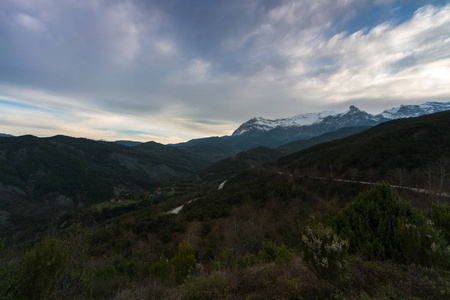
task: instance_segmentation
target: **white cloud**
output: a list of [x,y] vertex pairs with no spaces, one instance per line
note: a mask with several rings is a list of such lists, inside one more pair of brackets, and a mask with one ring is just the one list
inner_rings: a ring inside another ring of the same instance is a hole
[[20,13],[16,15],[16,19],[18,23],[28,29],[35,31],[44,31],[47,29],[44,23],[37,19],[31,16],[24,13]]
[[[0,116],[17,125],[22,118],[28,131],[32,120],[36,128],[51,126],[52,115],[55,130],[82,134],[118,137],[120,128],[135,128],[136,132],[153,133],[156,140],[164,141],[164,132],[175,140],[211,135],[229,134],[242,122],[256,115],[270,118],[323,110],[341,110],[350,103],[380,109],[397,105],[436,99],[443,100],[450,98],[450,35],[450,5],[443,7],[425,6],[404,23],[394,20],[384,19],[374,26],[363,20],[359,13],[366,13],[376,4],[378,10],[386,6],[389,11],[397,1],[325,0],[287,0],[269,3],[233,1],[214,4],[199,1],[189,5],[170,5],[165,2],[125,0],[116,1],[96,0],[17,0],[0,3],[0,35],[1,43],[0,98],[38,107],[40,111],[31,108],[20,118],[20,108],[10,112],[14,119],[0,111]],[[111,130],[94,129],[95,125],[102,123]]]
[[[282,54],[290,58],[291,64],[286,73],[286,80],[294,82],[294,90],[298,97],[305,100],[320,99],[325,103],[330,102],[347,102],[352,99],[366,98],[373,99],[387,97],[396,98],[400,101],[416,100],[421,97],[441,97],[445,95],[450,96],[450,82],[449,73],[450,37],[448,33],[450,26],[450,5],[440,10],[430,7],[419,9],[411,20],[397,26],[387,23],[380,24],[366,33],[360,31],[350,35],[343,33],[336,35],[327,41],[323,36],[314,46],[303,43],[293,43],[290,39],[280,46]],[[322,74],[316,68],[320,67],[323,58]],[[311,72],[318,72],[316,76],[311,76]]]
[[187,73],[189,74],[191,78],[189,79],[197,80],[204,79],[208,72],[210,68],[210,63],[207,62],[201,59],[197,58],[192,60],[191,61],[187,69]]

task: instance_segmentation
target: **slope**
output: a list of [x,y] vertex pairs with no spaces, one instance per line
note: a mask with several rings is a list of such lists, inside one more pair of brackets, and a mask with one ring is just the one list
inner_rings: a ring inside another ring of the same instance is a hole
[[359,127],[347,127],[331,132],[326,133],[316,137],[304,140],[300,140],[296,141],[277,147],[276,149],[282,152],[287,154],[297,152],[299,151],[315,145],[335,140],[343,138],[354,134],[359,133],[371,127],[367,126],[361,126]]
[[395,120],[380,124],[361,133],[335,141],[318,145],[278,159],[278,165],[288,169],[292,172],[306,173],[321,176],[343,177],[352,179],[356,178],[373,181],[395,176],[396,183],[411,183],[415,186],[438,185],[442,187],[449,165],[450,155],[450,112],[443,112],[414,118]]
[[[115,143],[63,136],[57,136],[49,138],[39,138],[32,136],[0,138],[0,183],[11,191],[16,190],[29,199],[38,199],[47,193],[57,193],[70,197],[74,197],[80,194],[86,194],[90,202],[100,201],[113,195],[114,187],[120,186],[124,189],[148,189],[166,183],[177,177],[192,174],[209,165],[209,163],[200,157],[172,147],[152,142],[133,147],[128,147]],[[0,195],[2,201],[8,197]]]

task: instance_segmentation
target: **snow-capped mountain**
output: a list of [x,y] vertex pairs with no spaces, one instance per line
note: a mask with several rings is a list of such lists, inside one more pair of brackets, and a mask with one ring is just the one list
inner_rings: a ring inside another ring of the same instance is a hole
[[237,129],[233,132],[232,136],[255,134],[261,134],[278,128],[279,130],[293,128],[314,126],[315,125],[326,125],[335,127],[362,126],[372,126],[387,120],[384,116],[380,115],[375,116],[363,111],[352,105],[346,112],[339,113],[328,111],[317,113],[310,113],[297,115],[293,117],[272,120],[259,117],[250,120],[244,123]]
[[413,117],[417,117],[423,115],[444,111],[450,110],[450,102],[428,102],[423,104],[417,105],[404,105],[386,110],[381,113],[382,116],[388,119],[396,119]]
[[338,113],[327,111],[319,113],[310,113],[297,115],[293,117],[272,120],[259,117],[251,119],[240,126],[233,132],[232,136],[263,134],[275,129],[281,130],[289,128],[308,127],[314,127],[326,125],[330,126],[335,130],[339,128],[353,126],[373,126],[379,123],[394,119],[413,117],[443,111],[450,110],[450,102],[443,103],[441,102],[429,102],[419,105],[403,105],[383,111],[381,114],[373,115],[361,110],[354,106],[350,106],[348,110],[342,113]]
[[256,117],[242,124],[238,129],[234,131],[232,135],[240,135],[244,133],[249,131],[258,132],[265,132],[275,128],[279,126],[283,127],[300,126],[305,126],[310,125],[321,122],[325,118],[329,116],[336,115],[336,113],[331,111],[326,111],[318,113],[309,113],[297,115],[293,117],[272,120],[259,117]]
[[448,110],[450,110],[450,102],[443,103],[437,102],[429,102],[419,105],[404,105],[386,110],[379,114],[374,115],[361,110],[352,105],[347,111],[339,113],[332,112],[310,113],[297,115],[293,117],[276,119],[272,120],[259,117],[251,119],[238,127],[231,136],[216,137],[197,139],[175,145],[184,147],[201,146],[207,145],[222,149],[226,149],[234,153],[262,146],[270,147],[274,148],[295,141],[308,139],[344,128],[352,127],[367,128],[390,120],[411,117],[415,117],[427,114]]

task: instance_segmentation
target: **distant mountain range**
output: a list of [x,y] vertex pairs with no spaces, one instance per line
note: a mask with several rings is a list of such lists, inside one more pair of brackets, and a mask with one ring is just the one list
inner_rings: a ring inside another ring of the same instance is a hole
[[299,140],[305,140],[346,127],[370,127],[389,120],[421,116],[424,115],[443,111],[450,110],[450,102],[428,102],[420,105],[403,105],[383,111],[381,114],[373,115],[361,110],[354,106],[350,106],[347,111],[340,113],[331,112],[311,113],[297,115],[293,117],[272,120],[259,117],[254,118],[244,123],[235,130],[231,136],[215,137],[196,139],[184,143],[176,144],[175,146],[187,148],[192,146],[207,145],[229,150],[232,154],[258,147],[263,146],[274,148],[289,143]]
[[339,126],[350,127],[346,125],[357,126],[367,126],[389,120],[419,116],[443,111],[450,110],[450,102],[445,103],[437,102],[429,102],[419,105],[403,105],[394,108],[388,109],[377,115],[372,115],[360,110],[354,106],[350,106],[349,110],[342,113],[338,113],[327,111],[316,113],[309,113],[297,115],[293,117],[272,120],[259,117],[254,118],[244,123],[231,134],[234,136],[246,134],[258,134],[270,131],[279,127],[284,128],[310,126],[324,124],[332,126]]
[[0,133],[0,137],[13,137],[13,135],[2,133]]
[[3,133],[0,139],[0,200],[15,197],[31,199],[37,199],[49,193],[56,193],[70,197],[85,194],[94,201],[112,196],[115,189],[128,190],[153,188],[169,182],[178,177],[194,174],[209,167],[206,173],[228,172],[237,168],[229,168],[227,162],[220,162],[217,166],[212,164],[243,151],[255,148],[255,151],[241,154],[228,161],[241,168],[256,165],[321,143],[334,140],[360,132],[373,126],[390,120],[420,116],[450,109],[450,103],[429,102],[421,105],[406,105],[386,110],[377,115],[372,115],[353,106],[343,113],[324,112],[315,114],[305,114],[283,119],[271,120],[260,118],[254,118],[243,124],[230,136],[204,138],[170,146],[152,142],[142,143],[127,141],[107,142],[61,136],[42,138],[31,136],[12,137]]

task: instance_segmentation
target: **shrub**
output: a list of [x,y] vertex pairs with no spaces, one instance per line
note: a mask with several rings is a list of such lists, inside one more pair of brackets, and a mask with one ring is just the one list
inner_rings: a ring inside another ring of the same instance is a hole
[[171,274],[172,268],[171,270],[172,265],[170,264],[168,260],[163,257],[158,261],[154,262],[150,267],[150,274],[155,277],[165,280],[169,278]]
[[230,269],[235,267],[235,254],[232,249],[228,248],[227,248],[220,253],[218,257],[217,256],[213,262],[213,265],[214,269],[219,270]]
[[194,247],[187,243],[178,245],[178,252],[171,258],[170,262],[174,268],[175,276],[177,283],[182,283],[193,269],[196,261],[195,258],[195,251]]
[[252,253],[242,256],[239,256],[236,260],[236,264],[238,268],[245,268],[249,267],[258,263],[258,259],[256,255]]
[[300,245],[303,255],[304,260],[318,275],[322,276],[326,274],[331,275],[344,268],[346,264],[346,260],[348,243],[333,232],[331,228],[325,227],[320,223],[305,227],[305,228],[302,232],[302,239]]
[[450,206],[448,205],[443,204],[441,205],[437,204],[433,204],[431,210],[427,213],[427,217],[431,219],[437,227],[439,227],[443,232],[443,236],[447,242],[450,242]]
[[20,283],[22,292],[26,298],[66,298],[75,295],[83,295],[87,296],[91,290],[89,277],[86,272],[86,249],[85,244],[88,234],[78,225],[74,225],[66,230],[68,240],[48,239],[34,245],[32,249],[27,252],[20,264],[20,272],[22,280]]
[[393,241],[398,218],[412,219],[414,215],[412,207],[406,203],[401,201],[396,193],[387,185],[377,185],[370,190],[359,195],[345,208],[339,216],[334,219],[334,227],[338,234],[349,240],[351,252],[361,252],[372,258],[392,258],[394,245]]
[[274,241],[265,241],[267,242],[263,242],[263,249],[259,254],[259,258],[264,261],[270,262],[274,262],[277,264],[286,264],[292,261],[293,257],[294,257],[294,253],[291,251],[283,244],[281,246],[277,246]]
[[279,247],[278,247],[275,259],[275,263],[279,265],[287,264],[291,263],[294,257],[294,253],[290,250],[283,244]]
[[398,225],[396,229],[397,233],[397,240],[399,247],[399,251],[394,258],[400,262],[414,263],[429,266],[438,265],[444,268],[450,267],[450,250],[444,238],[440,235],[440,231],[435,228],[434,224],[431,220],[427,220],[423,225],[415,225],[403,220],[399,220]]
[[428,220],[408,203],[402,201],[388,184],[377,184],[372,189],[357,196],[332,222],[338,234],[349,240],[351,252],[355,253],[359,252],[371,258],[380,259],[394,259],[400,262],[409,263],[418,263],[426,265],[435,265],[448,266],[449,251],[445,240],[432,222]]

